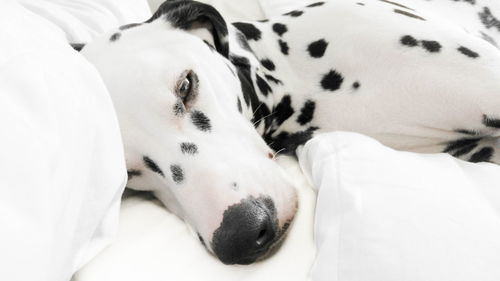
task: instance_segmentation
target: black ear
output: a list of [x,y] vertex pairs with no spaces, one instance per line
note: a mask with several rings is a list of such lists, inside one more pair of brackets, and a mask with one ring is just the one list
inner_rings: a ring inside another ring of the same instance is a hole
[[163,3],[153,15],[146,23],[149,23],[161,17],[168,21],[174,27],[186,30],[189,30],[199,28],[205,28],[209,30],[213,38],[214,46],[217,51],[227,58],[229,54],[229,49],[227,37],[228,33],[226,22],[218,11],[213,7],[207,4],[189,0],[168,0]]

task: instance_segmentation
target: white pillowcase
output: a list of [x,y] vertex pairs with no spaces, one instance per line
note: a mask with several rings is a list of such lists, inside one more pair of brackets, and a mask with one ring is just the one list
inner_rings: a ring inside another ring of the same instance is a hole
[[312,276],[314,281],[454,281],[467,280],[500,281],[500,167],[490,163],[474,164],[465,162],[444,154],[419,154],[392,150],[369,138],[355,133],[338,132],[319,136],[308,142],[299,153],[301,166],[318,190],[315,226],[315,236],[318,253]]
[[[65,281],[71,279],[72,274],[107,245],[116,231],[121,196],[126,182],[126,172],[120,133],[114,110],[106,88],[95,68],[68,45],[67,38],[80,33],[82,39],[91,36],[92,32],[75,30],[71,33],[64,32],[74,24],[84,26],[84,19],[67,22],[63,31],[58,25],[71,18],[72,10],[69,2],[59,1],[22,1],[29,9],[12,0],[1,0],[0,5],[0,124],[2,136],[0,140],[0,237],[0,280],[19,281],[31,280],[48,281]],[[89,30],[98,31],[108,27],[96,21],[89,21]],[[87,1],[87,6],[97,7],[111,1]],[[84,7],[86,3],[71,1],[74,6]],[[117,6],[119,0],[113,0]]]
[[16,0],[20,3],[27,9],[36,14],[51,22],[63,31],[68,41],[72,43],[87,43],[94,37],[117,27],[125,24],[145,21],[152,15],[148,4],[146,0],[48,0]]

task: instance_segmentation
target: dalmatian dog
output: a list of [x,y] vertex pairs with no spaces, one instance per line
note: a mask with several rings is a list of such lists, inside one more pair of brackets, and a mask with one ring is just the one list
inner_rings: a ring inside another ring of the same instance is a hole
[[499,164],[500,108],[500,4],[495,0],[336,0],[305,3],[302,7],[279,16],[258,21],[228,24],[214,7],[194,1],[166,1],[147,22],[125,25],[85,45],[81,51],[100,73],[111,95],[121,128],[129,176],[128,187],[139,190],[150,190],[174,213],[187,222],[196,232],[207,250],[227,264],[248,264],[267,256],[283,239],[298,207],[295,190],[274,160],[276,153],[293,155],[298,147],[318,133],[340,130],[364,133],[395,149],[430,153],[445,152],[472,162],[490,161]]

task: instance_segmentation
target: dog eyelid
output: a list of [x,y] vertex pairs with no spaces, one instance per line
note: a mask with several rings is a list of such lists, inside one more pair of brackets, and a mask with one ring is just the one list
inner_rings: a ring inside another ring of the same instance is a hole
[[176,88],[175,90],[178,97],[182,102],[185,107],[188,108],[195,98],[197,94],[198,83],[198,79],[196,74],[191,70],[185,70],[180,76],[177,82]]

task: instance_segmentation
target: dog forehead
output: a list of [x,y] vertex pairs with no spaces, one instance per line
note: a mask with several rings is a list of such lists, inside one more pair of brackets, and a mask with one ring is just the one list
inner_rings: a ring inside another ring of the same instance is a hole
[[91,57],[94,60],[115,60],[120,59],[116,63],[121,64],[132,59],[142,59],[147,63],[148,59],[155,60],[159,62],[163,59],[167,59],[178,62],[187,62],[191,60],[196,59],[197,55],[208,55],[205,43],[197,36],[208,37],[207,31],[202,29],[196,30],[192,34],[181,29],[173,27],[167,22],[163,21],[159,21],[137,25],[131,28],[121,29],[115,30],[97,38],[85,46],[82,51],[87,57]]

